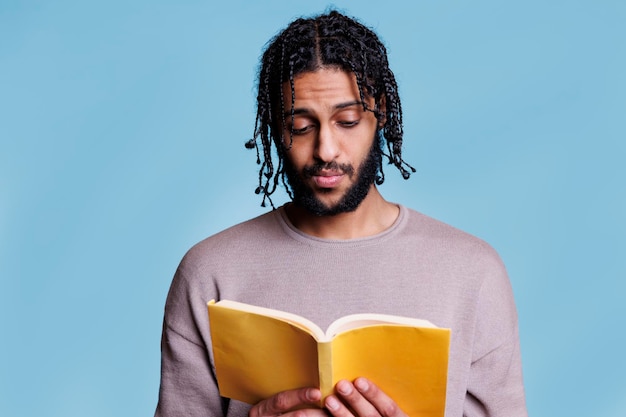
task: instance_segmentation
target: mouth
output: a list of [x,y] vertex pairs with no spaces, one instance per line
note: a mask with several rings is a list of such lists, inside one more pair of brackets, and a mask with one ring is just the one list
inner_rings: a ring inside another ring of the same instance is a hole
[[334,188],[340,183],[344,176],[344,173],[334,172],[332,173],[321,173],[318,175],[314,175],[311,177],[313,181],[318,187],[323,188]]
[[312,182],[312,186],[319,189],[329,191],[338,187],[346,177],[352,177],[354,170],[350,164],[340,164],[334,161],[326,164],[318,164],[310,166],[304,168],[302,173],[303,179],[307,179]]

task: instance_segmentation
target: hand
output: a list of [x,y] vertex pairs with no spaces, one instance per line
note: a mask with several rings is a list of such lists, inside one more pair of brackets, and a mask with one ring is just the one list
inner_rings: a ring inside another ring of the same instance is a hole
[[319,389],[313,388],[302,388],[281,392],[258,403],[251,408],[248,415],[250,417],[271,417],[280,415],[285,417],[289,416],[298,417],[327,417],[328,415],[325,411],[319,408],[319,404],[321,397],[321,393]]
[[398,407],[396,403],[373,383],[365,378],[358,378],[352,383],[345,380],[339,381],[335,388],[336,394],[326,398],[324,404],[327,410],[335,417],[361,416],[404,417],[408,416]]

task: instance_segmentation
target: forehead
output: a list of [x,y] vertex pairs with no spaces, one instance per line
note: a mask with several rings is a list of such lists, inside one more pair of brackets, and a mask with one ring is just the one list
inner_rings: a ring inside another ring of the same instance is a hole
[[[324,68],[315,71],[302,73],[294,77],[293,86],[293,92],[294,106],[319,107],[335,106],[342,103],[360,101],[360,96],[359,89],[354,74],[338,69],[330,68]],[[291,109],[291,102],[290,98],[292,97],[291,84],[287,81],[283,86],[283,93],[285,110]]]

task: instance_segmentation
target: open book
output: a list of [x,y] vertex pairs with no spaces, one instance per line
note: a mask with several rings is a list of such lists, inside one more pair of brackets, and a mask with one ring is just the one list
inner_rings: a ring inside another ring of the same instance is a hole
[[428,321],[403,317],[377,314],[360,314],[345,316],[332,323],[325,332],[309,320],[294,314],[227,300],[208,302],[208,310],[215,365],[220,395],[252,404],[285,390],[303,387],[320,387],[323,398],[333,392],[335,384],[341,379],[353,380],[361,375],[370,379],[397,403],[404,412],[411,416],[425,416],[440,417],[444,416],[450,334],[450,330],[438,328]]

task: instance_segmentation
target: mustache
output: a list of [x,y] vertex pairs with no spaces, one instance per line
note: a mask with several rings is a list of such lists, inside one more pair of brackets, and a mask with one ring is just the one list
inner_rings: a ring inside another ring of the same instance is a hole
[[329,171],[349,175],[347,176],[352,177],[354,173],[354,167],[350,164],[340,164],[335,161],[324,163],[317,163],[313,165],[306,166],[302,169],[302,173],[305,178],[310,178],[319,174],[324,171]]

